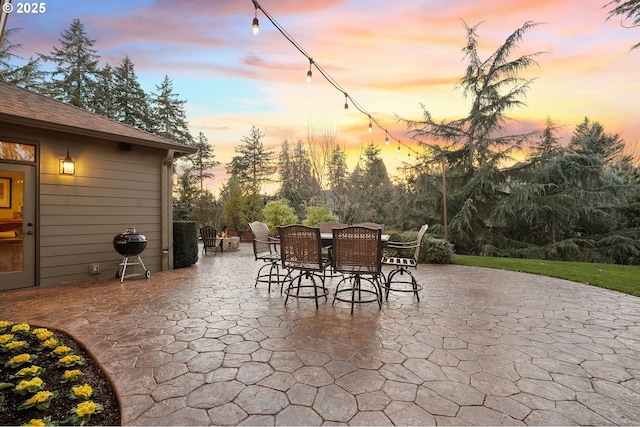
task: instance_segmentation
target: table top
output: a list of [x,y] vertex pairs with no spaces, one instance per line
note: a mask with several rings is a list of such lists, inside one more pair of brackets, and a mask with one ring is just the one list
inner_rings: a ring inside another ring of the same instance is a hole
[[[326,241],[327,240],[332,240],[333,238],[333,234],[331,233],[320,233],[321,235],[321,239]],[[389,240],[390,235],[386,234],[382,234],[381,237],[381,241],[386,242]]]

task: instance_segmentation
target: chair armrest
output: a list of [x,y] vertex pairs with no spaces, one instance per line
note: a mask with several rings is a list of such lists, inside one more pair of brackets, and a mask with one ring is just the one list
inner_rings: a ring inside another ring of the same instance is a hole
[[413,241],[411,242],[388,242],[385,246],[390,249],[408,249],[415,248],[419,245],[417,241]]

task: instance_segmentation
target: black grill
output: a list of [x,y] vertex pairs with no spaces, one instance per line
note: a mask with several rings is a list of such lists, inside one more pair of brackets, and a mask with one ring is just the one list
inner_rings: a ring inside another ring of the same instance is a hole
[[128,229],[126,232],[118,234],[114,237],[113,242],[114,249],[121,255],[126,257],[130,257],[138,255],[146,248],[147,240],[145,235],[136,233],[135,229]]

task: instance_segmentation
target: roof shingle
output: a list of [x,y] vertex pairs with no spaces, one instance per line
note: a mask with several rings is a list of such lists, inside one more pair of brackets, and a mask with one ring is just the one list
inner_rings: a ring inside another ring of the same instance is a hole
[[194,148],[185,145],[133,127],[60,101],[18,87],[4,82],[0,82],[0,121],[27,125],[40,128],[98,137],[110,140],[160,148],[172,149],[185,154],[191,154],[195,152]]

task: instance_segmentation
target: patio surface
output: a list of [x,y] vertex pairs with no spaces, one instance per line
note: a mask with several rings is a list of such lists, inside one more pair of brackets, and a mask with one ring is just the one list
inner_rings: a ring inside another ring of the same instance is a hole
[[[312,300],[290,300],[286,307],[278,288],[269,294],[264,285],[254,286],[255,274],[262,263],[254,261],[250,244],[241,244],[239,251],[203,256],[194,267],[161,273],[153,272],[150,279],[112,279],[0,293],[0,318],[61,329],[85,344],[112,379],[121,401],[123,424],[128,425],[539,425],[640,425],[640,298],[567,281],[514,272],[450,265],[419,265],[418,276],[424,287],[419,303],[411,294],[393,293],[380,311],[375,303],[359,306],[352,317],[348,303],[322,302],[317,311]],[[331,293],[337,279],[327,282]]]

